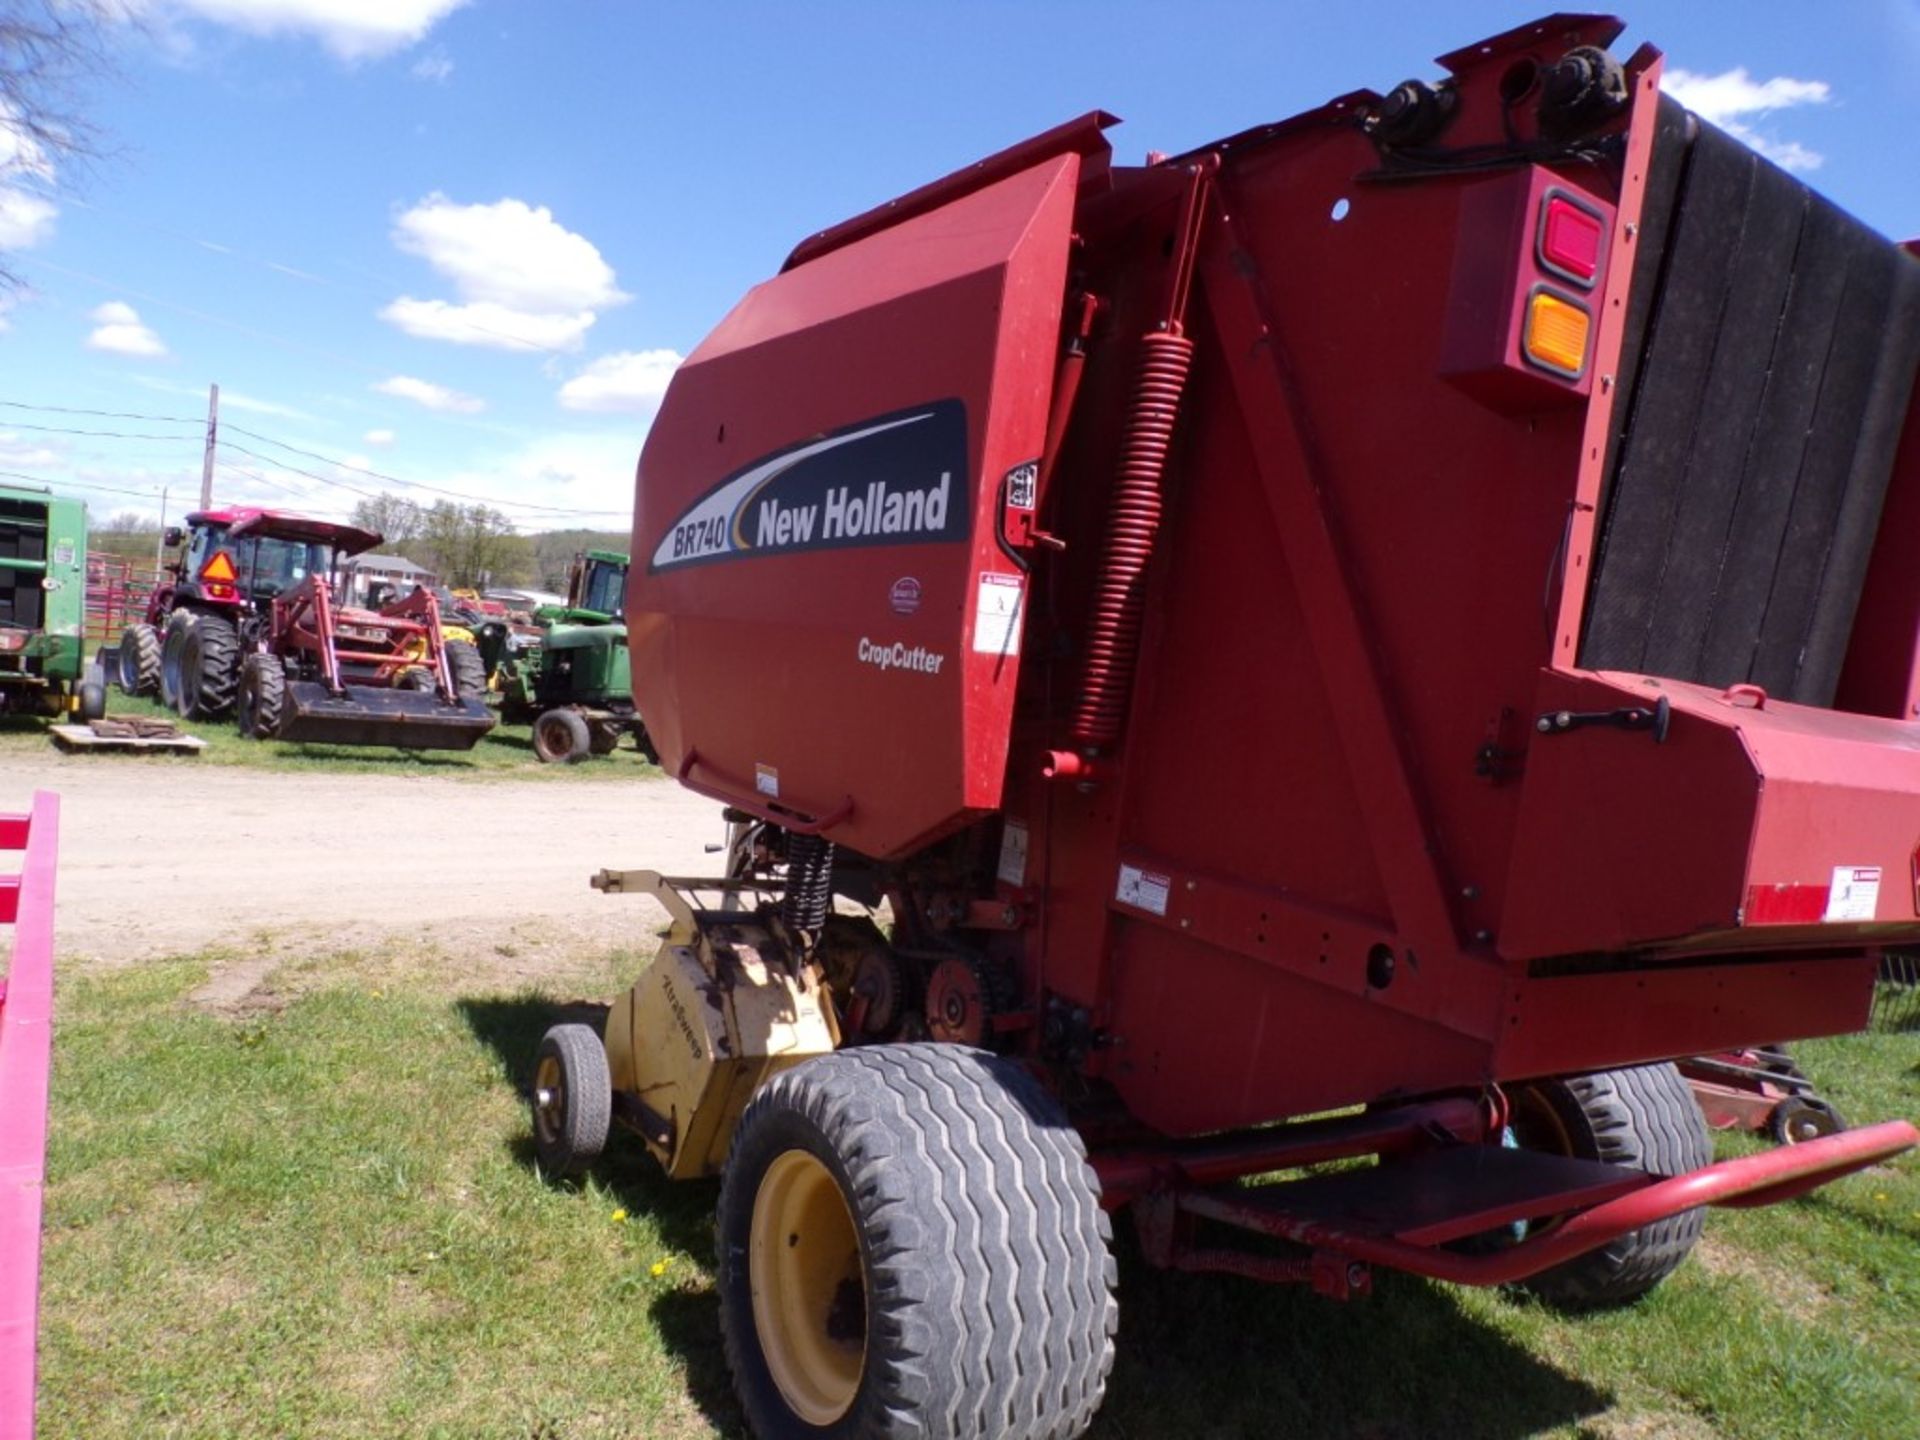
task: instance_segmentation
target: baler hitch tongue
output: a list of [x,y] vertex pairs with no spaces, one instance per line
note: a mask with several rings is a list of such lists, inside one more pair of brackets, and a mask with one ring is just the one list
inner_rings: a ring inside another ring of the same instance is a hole
[[433,692],[349,684],[337,695],[319,681],[289,681],[286,688],[286,711],[276,738],[289,741],[386,746],[425,750],[469,750],[494,727],[495,719],[482,701],[473,698],[450,703]]

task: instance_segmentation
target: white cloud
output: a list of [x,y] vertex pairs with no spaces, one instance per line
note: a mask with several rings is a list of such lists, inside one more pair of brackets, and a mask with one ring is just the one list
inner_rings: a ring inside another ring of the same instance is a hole
[[413,77],[429,83],[444,84],[454,72],[455,64],[443,50],[436,50],[413,63],[409,72]]
[[1821,167],[1825,156],[1795,141],[1778,139],[1761,133],[1741,117],[1764,117],[1783,109],[1828,103],[1832,88],[1824,81],[1779,76],[1756,82],[1744,67],[1739,67],[1711,76],[1676,68],[1666,72],[1661,87],[1680,103],[1787,170],[1812,170]]
[[376,448],[389,448],[395,443],[396,435],[392,429],[374,429],[365,433],[363,437],[363,443]]
[[15,251],[30,248],[50,237],[58,211],[55,205],[43,198],[15,188],[0,185],[0,251]]
[[396,218],[392,240],[401,251],[421,257],[454,287],[459,302],[401,296],[381,312],[382,318],[411,334],[452,342],[512,349],[576,349],[599,311],[631,298],[618,289],[614,272],[591,241],[557,223],[550,210],[509,197],[490,204],[461,205],[436,191]]
[[485,401],[435,383],[408,376],[394,376],[371,387],[380,393],[413,401],[427,409],[442,413],[475,414],[485,409]]
[[259,36],[289,35],[316,39],[337,57],[350,62],[377,59],[417,44],[443,18],[465,5],[469,0],[135,0],[124,7],[131,11],[177,16],[188,15]]
[[58,207],[45,197],[21,188],[19,182],[28,181],[50,186],[56,174],[40,144],[13,124],[14,108],[0,100],[0,251],[16,251],[30,248],[51,236]]
[[86,348],[140,358],[158,358],[167,355],[167,348],[158,335],[141,321],[137,311],[123,302],[113,301],[102,304],[92,312],[90,317],[97,325],[86,340]]
[[442,300],[421,300],[402,296],[379,311],[380,317],[411,336],[509,350],[577,349],[596,318],[594,311],[546,314],[517,310],[490,302],[455,304]]
[[656,407],[684,356],[671,349],[615,352],[598,358],[559,388],[558,401],[564,409],[591,413],[648,413]]

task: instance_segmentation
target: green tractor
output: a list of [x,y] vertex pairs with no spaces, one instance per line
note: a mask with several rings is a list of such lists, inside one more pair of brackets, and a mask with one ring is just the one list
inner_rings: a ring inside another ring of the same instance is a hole
[[27,713],[58,717],[77,711],[83,720],[99,719],[105,712],[105,681],[100,665],[84,661],[87,522],[84,504],[36,487],[0,485],[0,713]]
[[538,645],[502,658],[496,675],[503,721],[532,724],[532,744],[538,759],[548,763],[576,763],[590,756],[612,753],[623,734],[633,734],[636,747],[650,759],[658,758],[632,700],[624,607],[629,555],[592,549],[576,555],[570,570],[566,605],[542,607],[535,615],[545,630]]

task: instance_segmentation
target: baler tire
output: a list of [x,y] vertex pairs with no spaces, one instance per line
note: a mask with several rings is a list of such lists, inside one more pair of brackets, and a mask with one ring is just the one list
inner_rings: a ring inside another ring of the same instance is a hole
[[487,679],[485,665],[475,645],[464,641],[449,641],[444,645],[456,696],[463,700],[474,699],[484,700],[487,688]]
[[277,738],[285,716],[286,680],[284,665],[279,657],[264,653],[253,653],[244,660],[236,700],[236,718],[241,735],[247,739],[266,740]]
[[609,1066],[603,1040],[589,1027],[578,1023],[555,1025],[546,1032],[537,1051],[533,1079],[529,1094],[535,1151],[544,1172],[555,1175],[575,1175],[586,1169],[604,1151],[610,1128],[612,1095]]
[[[1714,1149],[1706,1123],[1685,1079],[1673,1064],[1663,1063],[1534,1082],[1525,1087],[1549,1106],[1563,1132],[1564,1144],[1538,1147],[1562,1150],[1579,1158],[1627,1166],[1661,1176],[1683,1175],[1711,1163]],[[1649,1293],[1684,1261],[1702,1234],[1704,1211],[1695,1208],[1639,1228],[1581,1256],[1527,1279],[1522,1286],[1552,1306],[1570,1312],[1625,1306]],[[1520,1135],[1521,1146],[1529,1148],[1529,1136]]]
[[593,753],[590,733],[586,722],[576,711],[561,708],[547,711],[535,719],[532,729],[532,745],[537,758],[544,763],[579,763]]
[[[764,1440],[801,1436],[867,1440],[994,1435],[1016,1440],[1068,1440],[1086,1430],[1100,1404],[1113,1358],[1117,1312],[1111,1230],[1082,1142],[1056,1101],[1017,1062],[960,1046],[894,1044],[845,1049],[783,1070],[756,1093],[734,1134],[718,1203],[718,1286],[724,1348],[751,1431]],[[809,1225],[828,1262],[810,1261],[790,1223]],[[864,1335],[856,1358],[846,1329],[856,1315]],[[820,1317],[812,1332],[791,1324],[796,1315]]]
[[197,618],[192,611],[176,610],[169,616],[162,639],[160,672],[157,683],[156,694],[162,706],[184,717],[185,711],[181,709],[182,652],[187,638],[195,625]]
[[161,669],[161,643],[159,633],[150,624],[140,623],[124,629],[119,645],[118,686],[124,694],[136,697],[155,695],[158,691]]
[[222,616],[202,615],[187,635],[182,646],[180,668],[180,713],[189,720],[214,720],[226,715],[232,709],[239,677],[238,634],[233,624]]

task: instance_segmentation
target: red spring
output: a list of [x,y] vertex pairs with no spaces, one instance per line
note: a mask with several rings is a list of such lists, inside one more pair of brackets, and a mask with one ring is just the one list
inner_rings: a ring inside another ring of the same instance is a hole
[[1095,594],[1083,682],[1069,734],[1077,745],[1090,750],[1108,746],[1119,734],[1136,666],[1148,564],[1153,552],[1163,509],[1162,482],[1179,404],[1191,365],[1193,344],[1185,335],[1154,331],[1143,337],[1100,572]]

